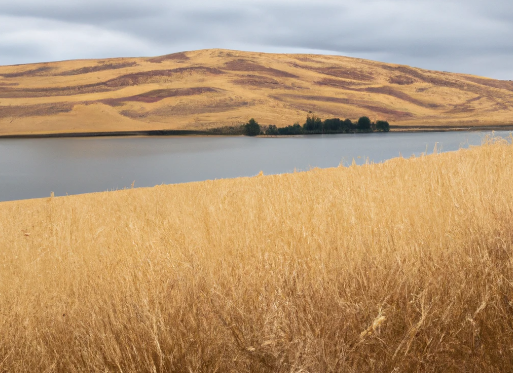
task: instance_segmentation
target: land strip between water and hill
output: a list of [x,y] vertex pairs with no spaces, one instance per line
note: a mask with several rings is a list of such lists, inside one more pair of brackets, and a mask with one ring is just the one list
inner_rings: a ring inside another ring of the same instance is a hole
[[0,136],[29,135],[99,134],[156,133],[152,131],[187,131],[179,134],[204,134],[216,128],[239,126],[253,117],[263,125],[281,128],[303,120],[309,112],[323,118],[349,118],[353,121],[367,115],[372,121],[385,120],[391,124],[391,130],[451,130],[457,128],[477,129],[513,125],[513,82],[490,79],[470,75],[435,71],[341,56],[257,53],[213,49],[186,52],[151,58],[129,58],[69,61],[10,66],[0,66]]
[[[0,139],[46,138],[106,137],[125,137],[156,136],[241,136],[240,131],[233,133],[216,128],[204,131],[194,130],[159,130],[137,131],[88,132],[68,133],[18,134],[6,135],[0,135]],[[398,126],[390,125],[390,132],[439,132],[462,131],[513,131],[513,125],[465,126]],[[324,133],[318,133],[314,134],[288,135],[270,135],[263,134],[258,137],[276,137],[291,136],[314,135],[324,135]],[[358,132],[350,132],[350,134],[354,134]],[[334,133],[325,133],[329,135]]]

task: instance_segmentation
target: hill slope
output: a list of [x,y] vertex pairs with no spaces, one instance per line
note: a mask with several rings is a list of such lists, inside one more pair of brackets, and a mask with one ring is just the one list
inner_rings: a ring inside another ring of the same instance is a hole
[[290,125],[297,121],[302,123],[309,110],[324,118],[335,117],[355,119],[365,114],[374,119],[387,119],[393,124],[412,125],[439,125],[454,124],[477,125],[511,124],[513,116],[513,82],[496,80],[468,75],[426,70],[405,66],[337,56],[252,53],[214,49],[179,53],[153,58],[130,58],[99,60],[82,60],[0,67],[0,135],[14,134],[172,129],[202,129],[242,123],[253,117],[263,124]]

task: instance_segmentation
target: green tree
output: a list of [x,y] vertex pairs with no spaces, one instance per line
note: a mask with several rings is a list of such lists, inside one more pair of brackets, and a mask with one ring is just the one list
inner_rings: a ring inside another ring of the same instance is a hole
[[279,134],[278,127],[277,129],[276,125],[269,125],[265,132],[266,135],[269,135],[274,136]]
[[343,132],[349,132],[353,130],[354,130],[354,125],[350,119],[346,119],[342,122],[341,123],[340,130]]
[[295,135],[299,135],[303,133],[303,130],[300,124],[299,123],[295,123],[292,127],[291,125],[291,134]]
[[321,119],[313,114],[308,114],[307,117],[305,124],[303,126],[304,132],[311,133],[321,133],[323,130],[323,123]]
[[360,117],[357,124],[357,129],[363,131],[370,131],[371,129],[371,122],[369,118],[365,116],[364,117]]
[[303,129],[299,123],[295,123],[294,125],[290,125],[286,127],[278,128],[279,135],[299,135],[303,133]]
[[386,121],[378,120],[376,123],[376,130],[379,131],[385,132],[389,132],[390,128],[389,123]]
[[331,119],[326,119],[323,124],[325,133],[326,132],[340,132],[342,123],[339,118],[333,118]]
[[249,136],[256,136],[260,134],[261,130],[260,129],[260,125],[254,120],[256,119],[251,118],[248,123],[246,123],[243,127],[243,131],[244,135]]

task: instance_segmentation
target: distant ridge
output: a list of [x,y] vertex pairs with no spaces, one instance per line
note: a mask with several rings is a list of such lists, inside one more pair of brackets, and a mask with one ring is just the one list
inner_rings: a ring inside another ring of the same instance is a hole
[[497,80],[469,75],[425,70],[406,66],[338,56],[287,54],[272,54],[213,49],[178,53],[150,58],[125,58],[69,61],[0,67],[0,135],[121,132],[167,130],[203,131],[215,127],[238,125],[253,117],[263,124],[285,126],[298,122],[303,123],[309,111],[323,118],[337,117],[355,119],[365,114],[374,120],[383,119],[404,129],[422,126],[477,127],[513,124],[513,82]]

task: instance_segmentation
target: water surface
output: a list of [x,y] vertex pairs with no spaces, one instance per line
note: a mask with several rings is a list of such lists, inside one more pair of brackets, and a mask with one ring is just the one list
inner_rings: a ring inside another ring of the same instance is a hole
[[[377,162],[400,156],[408,157],[426,152],[431,153],[436,143],[439,150],[448,151],[479,144],[488,132],[439,132],[435,133],[387,133],[322,135],[270,138],[228,137],[126,137],[90,138],[7,139],[0,139],[0,201],[46,197],[53,191],[58,196],[129,188],[133,182],[138,187],[255,175],[262,171],[266,174],[287,173],[295,170],[307,170],[312,167],[335,167],[340,164],[349,165],[354,158],[356,163]],[[510,132],[494,132],[498,135],[508,136]]]

